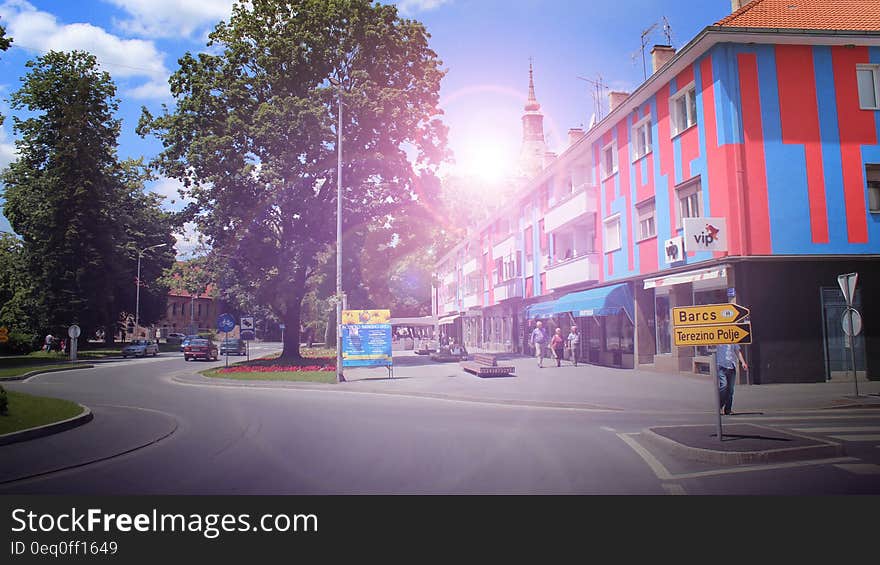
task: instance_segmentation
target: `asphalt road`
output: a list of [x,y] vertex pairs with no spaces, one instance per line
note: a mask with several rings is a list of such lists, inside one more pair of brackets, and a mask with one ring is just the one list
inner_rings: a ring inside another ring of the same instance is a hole
[[[181,354],[165,353],[154,359],[136,359],[102,364],[93,369],[48,374],[5,386],[14,390],[75,400],[92,408],[94,421],[58,435],[0,447],[0,493],[79,494],[588,494],[821,494],[880,493],[880,450],[872,442],[860,443],[843,458],[772,465],[726,468],[676,458],[643,445],[637,433],[648,426],[706,422],[705,414],[657,409],[649,411],[479,402],[368,392],[349,385],[306,388],[217,386],[181,378],[201,368],[224,363],[184,362]],[[788,413],[775,423],[792,427],[829,426],[871,429],[877,422],[877,409],[832,414]],[[273,350],[277,345],[257,344],[254,355]],[[752,415],[752,420],[772,418],[773,414]]]

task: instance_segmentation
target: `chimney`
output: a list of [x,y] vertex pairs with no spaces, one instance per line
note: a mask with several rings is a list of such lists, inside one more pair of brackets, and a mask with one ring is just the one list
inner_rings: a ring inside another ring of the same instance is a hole
[[748,4],[752,0],[731,0],[731,13],[735,12],[740,9],[744,6]]
[[568,130],[568,145],[571,146],[584,136],[585,132],[582,128],[572,128]]
[[629,93],[625,92],[617,91],[613,91],[609,93],[609,111],[612,111],[618,106],[625,100],[629,97]]
[[652,73],[656,73],[661,68],[670,60],[675,56],[675,50],[673,47],[666,45],[654,45],[651,51],[652,61]]
[[549,166],[557,157],[557,154],[554,152],[548,151],[544,153],[543,166],[545,168]]

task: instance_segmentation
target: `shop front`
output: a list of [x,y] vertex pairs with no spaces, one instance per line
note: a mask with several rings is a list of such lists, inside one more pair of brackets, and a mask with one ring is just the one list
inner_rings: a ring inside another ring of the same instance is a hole
[[567,294],[555,300],[530,306],[527,312],[531,328],[538,319],[543,320],[548,336],[558,327],[562,329],[563,336],[567,336],[572,325],[576,325],[581,336],[578,359],[585,363],[620,368],[634,368],[634,300],[629,283],[621,283]]

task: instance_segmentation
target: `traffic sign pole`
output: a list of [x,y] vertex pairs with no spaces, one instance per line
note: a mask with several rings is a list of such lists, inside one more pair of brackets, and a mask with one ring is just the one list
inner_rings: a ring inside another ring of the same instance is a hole
[[855,397],[859,396],[855,358],[855,342],[854,313],[849,310],[854,310],[852,307],[856,287],[858,279],[858,273],[847,273],[838,276],[838,282],[845,299],[847,307],[846,316],[848,320],[848,328],[851,363],[853,374]]

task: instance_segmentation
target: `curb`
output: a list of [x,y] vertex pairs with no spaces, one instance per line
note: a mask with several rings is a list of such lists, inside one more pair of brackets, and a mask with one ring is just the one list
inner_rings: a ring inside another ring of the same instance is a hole
[[93,419],[93,414],[89,408],[81,404],[77,404],[84,409],[82,413],[69,419],[19,431],[6,434],[0,435],[0,446],[38,438],[50,435],[71,429],[87,423]]
[[846,454],[843,445],[805,436],[800,436],[816,441],[819,445],[789,448],[739,452],[720,451],[693,447],[683,444],[652,431],[661,427],[642,429],[641,436],[645,442],[655,447],[669,450],[677,456],[693,460],[724,465],[734,465],[794,461],[799,460],[841,457]]
[[82,365],[74,365],[69,367],[65,367],[43,370],[32,371],[24,374],[11,377],[4,377],[0,378],[0,383],[24,380],[31,377],[41,374],[46,374],[54,372],[58,372],[81,369],[94,368],[94,365],[90,364],[84,364]]

